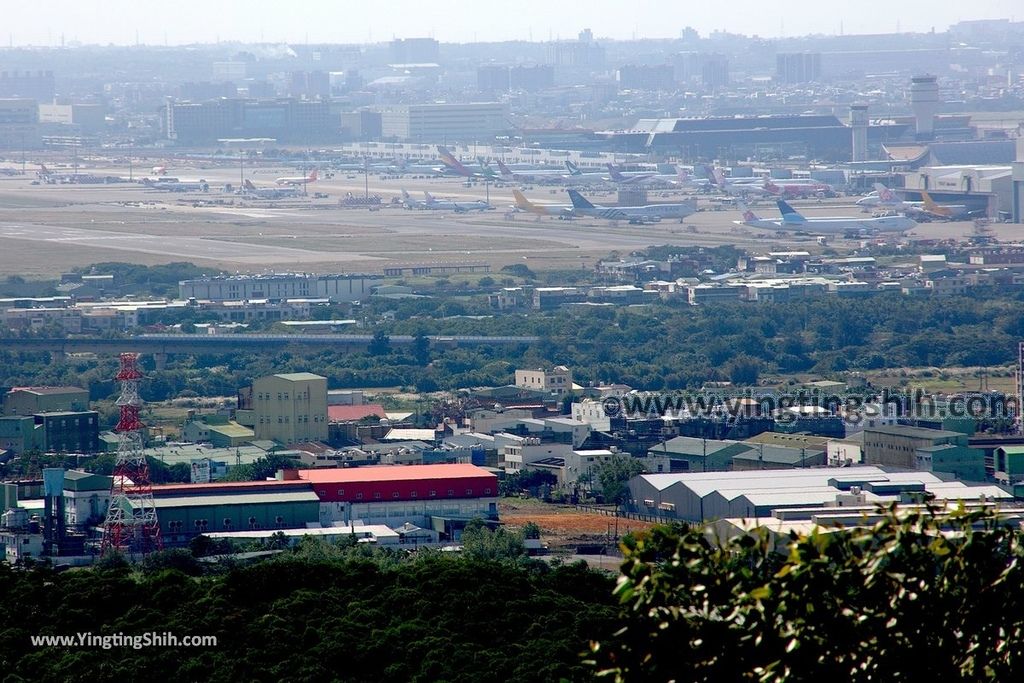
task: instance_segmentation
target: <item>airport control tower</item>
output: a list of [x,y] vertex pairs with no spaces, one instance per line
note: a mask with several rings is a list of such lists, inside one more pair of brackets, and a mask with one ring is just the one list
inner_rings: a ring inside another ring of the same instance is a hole
[[868,128],[869,124],[868,120],[867,105],[859,105],[851,105],[849,123],[851,128],[852,146],[851,161],[856,162],[866,161],[868,157],[867,147],[868,143]]
[[910,92],[911,106],[915,117],[916,127],[916,138],[920,140],[926,140],[934,138],[934,119],[939,107],[939,93],[936,76],[930,75],[912,77],[912,83]]

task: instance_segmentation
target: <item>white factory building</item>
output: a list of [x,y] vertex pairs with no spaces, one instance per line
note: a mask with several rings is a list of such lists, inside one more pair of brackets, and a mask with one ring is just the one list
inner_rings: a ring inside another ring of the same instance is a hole
[[921,471],[889,471],[882,467],[857,466],[851,467],[657,474],[641,474],[629,481],[629,509],[636,513],[694,522],[731,518],[749,518],[768,517],[787,509],[808,508],[833,508],[851,504],[848,496],[854,491],[860,505],[872,506],[878,503],[911,502],[928,496],[947,501],[1012,500],[1012,495],[994,485],[969,485],[962,482],[944,480],[936,473]]

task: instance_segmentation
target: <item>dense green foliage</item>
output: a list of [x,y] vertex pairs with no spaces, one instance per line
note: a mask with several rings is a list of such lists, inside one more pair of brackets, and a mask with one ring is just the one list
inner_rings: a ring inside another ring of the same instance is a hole
[[[776,539],[763,532],[721,541],[702,528],[659,527],[625,537],[622,575],[615,590],[609,577],[579,565],[546,564],[523,557],[523,540],[540,530],[493,531],[477,523],[469,527],[463,554],[426,551],[410,554],[371,549],[352,541],[333,544],[306,538],[290,550],[282,534],[252,548],[280,553],[244,567],[239,559],[211,565],[196,558],[227,551],[222,542],[194,543],[191,549],[153,554],[134,570],[114,555],[93,569],[56,573],[45,567],[14,569],[0,563],[0,669],[3,681],[184,680],[233,681],[583,681],[600,674],[617,681],[1015,680],[1024,655],[1024,611],[1019,588],[1024,578],[1022,531],[984,511],[960,511],[947,515],[889,510],[873,526]],[[31,647],[31,634],[138,634],[217,635],[217,647],[129,649]]]
[[[175,357],[164,371],[148,368],[143,397],[156,401],[190,391],[202,396],[230,395],[256,377],[277,372],[312,371],[328,377],[331,388],[409,386],[425,391],[512,383],[514,367],[565,364],[573,368],[577,382],[620,382],[648,390],[695,388],[709,381],[756,382],[768,373],[816,372],[822,374],[850,370],[931,366],[989,366],[1013,363],[1017,340],[1024,338],[1024,322],[1019,297],[998,297],[990,292],[968,297],[916,299],[895,294],[876,295],[866,299],[821,297],[781,304],[727,304],[692,307],[679,303],[660,303],[645,307],[561,309],[557,311],[476,317],[488,311],[482,303],[444,298],[377,302],[364,308],[392,306],[396,320],[378,329],[371,352],[309,354],[295,347],[275,354]],[[50,365],[48,354],[4,354],[0,354],[0,385],[49,384],[85,384],[95,399],[113,394],[113,359],[74,358]],[[542,341],[527,347],[497,345],[439,350],[424,347],[422,341],[402,346],[389,341],[393,335],[537,335]]]
[[631,478],[644,472],[644,466],[638,459],[625,455],[618,455],[598,464],[594,474],[594,481],[601,493],[605,502],[617,504],[623,502],[628,495],[628,482]]
[[[377,683],[589,680],[590,675],[580,656],[591,636],[610,633],[615,613],[611,579],[577,564],[555,567],[531,560],[499,561],[434,552],[409,556],[307,543],[261,563],[211,576],[193,577],[197,566],[187,552],[164,553],[136,574],[113,562],[111,569],[54,573],[43,568],[25,572],[0,565],[0,678],[7,683],[18,681],[370,681]],[[107,634],[169,631],[177,635],[217,635],[218,646],[210,648],[150,648],[144,649],[32,648],[30,634],[73,634],[84,631]]]
[[774,552],[767,534],[742,535],[726,543],[713,542],[702,529],[662,528],[632,537],[626,548],[626,559],[617,592],[624,604],[624,628],[610,639],[592,645],[597,665],[617,681],[804,681],[1015,680],[1024,661],[1024,612],[1019,589],[1024,577],[1024,546],[1020,530],[998,523],[990,512],[962,512],[939,518],[930,513],[888,514],[872,527],[795,537],[786,556]]
[[178,297],[178,284],[181,280],[192,279],[207,275],[215,275],[224,272],[214,268],[201,267],[189,262],[174,262],[166,264],[149,266],[122,262],[107,262],[76,269],[76,272],[114,275],[115,287],[134,293],[145,293],[160,296]]

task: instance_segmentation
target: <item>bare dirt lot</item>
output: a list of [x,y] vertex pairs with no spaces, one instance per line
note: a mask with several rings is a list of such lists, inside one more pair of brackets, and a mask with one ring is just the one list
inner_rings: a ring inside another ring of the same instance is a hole
[[[541,539],[553,549],[580,545],[610,542],[614,538],[616,518],[598,513],[581,511],[570,505],[560,505],[550,504],[534,499],[502,498],[499,504],[500,519],[510,526],[517,527],[532,521],[541,528]],[[618,532],[620,536],[628,532],[651,528],[653,524],[632,519],[618,518]]]

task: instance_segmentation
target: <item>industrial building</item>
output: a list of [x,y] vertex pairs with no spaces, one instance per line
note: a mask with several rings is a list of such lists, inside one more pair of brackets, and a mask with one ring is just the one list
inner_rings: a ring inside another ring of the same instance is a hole
[[831,509],[851,503],[843,498],[855,489],[863,496],[860,505],[895,502],[915,502],[931,496],[940,501],[1012,500],[1012,495],[993,485],[970,485],[957,481],[947,481],[932,472],[889,471],[882,467],[856,466],[833,468],[817,468],[747,472],[670,473],[640,475],[629,481],[630,500],[626,506],[633,512],[659,516],[667,519],[699,522],[719,519],[765,517],[790,508]]
[[456,142],[471,143],[477,140],[486,141],[510,128],[508,104],[499,102],[478,103],[438,103],[384,106],[377,108],[381,115],[381,135],[385,140],[428,142]]
[[[884,465],[909,469],[917,469],[921,449],[933,449],[938,446],[950,445],[967,448],[969,436],[960,432],[931,429],[902,425],[881,425],[865,428],[864,433],[863,457],[866,464]],[[983,462],[983,452],[978,449],[966,449],[975,452],[973,454],[979,465]],[[938,456],[932,467],[938,471],[942,469],[939,463],[942,457]],[[984,477],[983,470],[978,480]]]
[[309,298],[321,298],[336,302],[359,301],[370,296],[372,288],[379,283],[379,276],[360,274],[335,274],[277,273],[279,274],[222,276],[204,277],[179,282],[179,297],[184,300],[226,301],[271,300]]
[[257,440],[272,440],[284,444],[317,441],[325,441],[328,437],[327,404],[327,378],[310,373],[289,373],[263,377],[254,381],[252,388],[253,429]]
[[270,481],[266,482],[241,482],[153,486],[153,496],[164,539],[168,544],[181,544],[198,534],[221,531],[300,528],[318,523],[320,500],[305,482]]
[[41,412],[30,415],[11,415],[0,417],[0,449],[18,453],[24,453],[29,451],[75,453],[95,453],[100,450],[99,427],[99,414],[94,411],[58,411],[56,412]]
[[440,464],[436,465],[380,466],[326,469],[309,469],[286,472],[285,476],[310,484],[322,504],[320,522],[326,525],[357,520],[364,524],[386,524],[393,527],[406,523],[434,529],[451,537],[472,518],[497,519],[498,481],[496,475],[471,464]]
[[563,394],[572,391],[573,387],[572,372],[567,366],[556,366],[550,369],[539,368],[535,369],[516,369],[515,374],[515,387],[550,393]]
[[89,407],[89,394],[87,389],[76,387],[14,387],[3,396],[3,415],[31,415],[44,412],[71,411],[86,411]]

